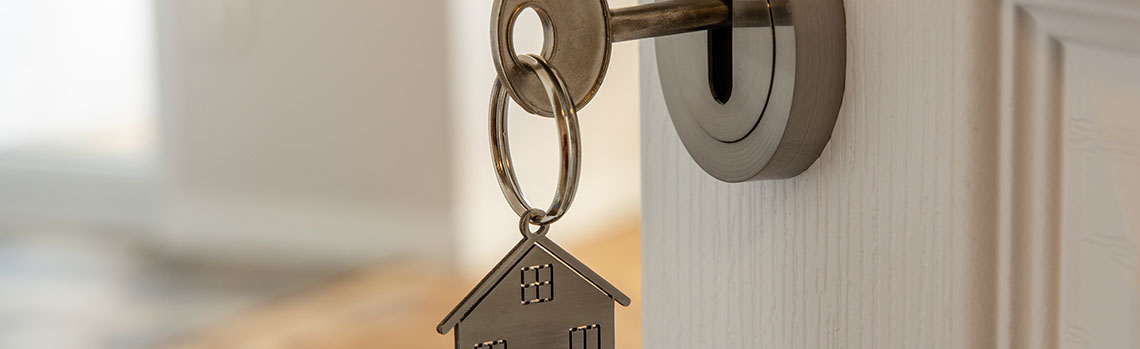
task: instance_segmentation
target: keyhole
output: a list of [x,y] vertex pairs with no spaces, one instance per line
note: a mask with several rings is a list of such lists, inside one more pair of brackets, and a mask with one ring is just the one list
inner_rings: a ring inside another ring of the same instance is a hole
[[553,47],[553,32],[547,16],[539,9],[531,7],[527,7],[516,14],[511,31],[512,39],[512,48],[515,55],[533,54],[540,54],[545,57],[550,57]]
[[[715,100],[722,104],[726,104],[731,97],[733,82],[733,70],[732,53],[733,29],[731,25],[708,29],[707,34],[708,73],[711,92]],[[724,0],[725,4],[732,10],[732,0]]]

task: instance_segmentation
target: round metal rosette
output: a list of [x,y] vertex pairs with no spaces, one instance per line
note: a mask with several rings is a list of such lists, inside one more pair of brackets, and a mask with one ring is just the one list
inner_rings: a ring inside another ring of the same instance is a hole
[[[720,180],[732,182],[793,177],[805,171],[820,155],[830,138],[841,105],[845,84],[846,48],[845,14],[842,0],[732,0],[731,57],[730,82],[708,70],[710,60],[722,65],[724,57],[714,58],[710,46],[713,34],[701,32],[657,38],[656,54],[664,97],[675,128],[690,155],[704,170]],[[731,87],[730,93],[713,92],[718,84]]]

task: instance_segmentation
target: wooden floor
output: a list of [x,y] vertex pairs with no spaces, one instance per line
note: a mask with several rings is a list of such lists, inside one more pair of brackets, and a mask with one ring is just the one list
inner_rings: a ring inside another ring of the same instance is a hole
[[[446,314],[476,283],[478,278],[457,278],[433,268],[406,265],[397,267],[385,266],[357,271],[336,280],[321,284],[299,294],[275,301],[188,335],[168,347],[175,348],[448,348],[454,345],[450,334],[446,336],[435,333],[435,326]],[[617,348],[641,348],[639,225],[634,221],[617,225],[600,240],[566,248],[572,253],[634,299],[630,307],[616,306]]]

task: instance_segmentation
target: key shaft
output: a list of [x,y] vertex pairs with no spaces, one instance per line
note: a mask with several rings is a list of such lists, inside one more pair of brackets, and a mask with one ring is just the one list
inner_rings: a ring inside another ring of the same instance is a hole
[[615,9],[610,10],[610,16],[609,23],[612,42],[618,42],[705,30],[721,26],[730,26],[732,14],[730,7],[720,0],[671,0]]

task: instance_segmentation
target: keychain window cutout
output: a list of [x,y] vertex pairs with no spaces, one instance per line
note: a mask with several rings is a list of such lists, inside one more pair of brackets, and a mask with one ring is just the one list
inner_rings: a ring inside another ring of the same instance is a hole
[[474,349],[507,349],[507,344],[506,340],[499,339],[501,340],[490,341],[482,343],[475,345]]
[[542,264],[523,268],[521,271],[522,303],[525,305],[552,301],[554,296],[553,293],[553,269],[551,264]]
[[582,326],[574,328],[569,331],[570,349],[601,349],[600,325],[596,324],[586,326]]

